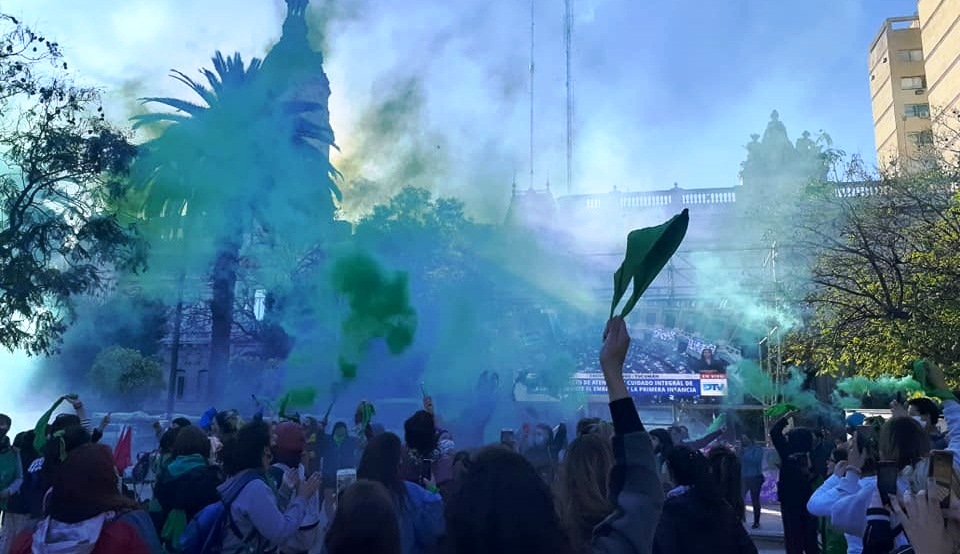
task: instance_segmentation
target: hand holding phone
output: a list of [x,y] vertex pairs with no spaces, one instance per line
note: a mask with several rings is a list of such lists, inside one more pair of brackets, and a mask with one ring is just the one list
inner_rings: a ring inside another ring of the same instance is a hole
[[[954,476],[954,454],[952,451],[940,450],[933,450],[930,454],[929,477],[935,482],[939,490],[937,492],[945,497],[941,501],[941,507],[945,509],[950,508],[950,499]],[[928,491],[931,495],[934,491]]]
[[890,461],[881,461],[878,465],[877,486],[882,502],[884,506],[890,506],[890,498],[897,496],[897,481],[899,473],[896,462]]

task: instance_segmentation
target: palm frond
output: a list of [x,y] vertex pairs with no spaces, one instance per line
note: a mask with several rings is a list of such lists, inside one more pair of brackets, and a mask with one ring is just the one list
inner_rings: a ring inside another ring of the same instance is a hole
[[183,73],[177,70],[172,70],[171,76],[175,79],[188,86],[208,104],[208,106],[211,106],[217,102],[217,96],[211,91],[198,83]]
[[323,111],[327,109],[327,104],[323,102],[310,101],[304,100],[291,100],[283,102],[282,108],[285,113],[292,114],[314,112]]
[[299,118],[296,123],[295,131],[295,135],[300,138],[309,138],[317,140],[327,144],[332,144],[334,141],[334,135],[332,129],[327,125],[323,125],[312,122],[304,118]]
[[193,116],[199,115],[209,107],[204,106],[180,99],[167,97],[147,97],[140,99],[142,104],[148,104],[153,103],[165,105]]
[[150,125],[160,123],[181,123],[190,120],[190,117],[182,114],[162,113],[147,113],[135,115],[130,118],[133,123],[133,129],[136,130],[146,125]]

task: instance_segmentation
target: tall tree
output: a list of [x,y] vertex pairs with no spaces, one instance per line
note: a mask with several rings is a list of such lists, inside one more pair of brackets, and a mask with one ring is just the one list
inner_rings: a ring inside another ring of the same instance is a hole
[[317,54],[306,46],[303,1],[291,2],[283,38],[263,63],[258,58],[245,65],[239,54],[226,58],[218,52],[213,59],[214,70],[203,70],[204,85],[175,70],[174,77],[189,87],[201,100],[201,104],[173,98],[145,98],[145,102],[176,109],[175,113],[154,113],[137,116],[137,125],[165,125],[158,137],[145,144],[136,165],[144,215],[161,249],[175,249],[176,256],[155,257],[172,263],[165,268],[176,273],[211,273],[211,317],[210,392],[222,391],[222,380],[229,367],[231,337],[234,329],[235,290],[240,266],[269,268],[282,259],[258,259],[245,264],[243,259],[255,250],[266,257],[280,244],[301,252],[328,238],[340,197],[336,171],[329,162],[328,151],[335,141],[328,120],[326,99],[320,91],[312,99],[296,93],[307,82],[300,57],[314,58]]
[[142,265],[144,249],[134,230],[121,224],[111,204],[125,193],[124,177],[136,151],[124,134],[105,120],[96,89],[72,86],[59,45],[27,27],[9,15],[0,15],[0,157],[4,168],[0,180],[0,344],[10,349],[23,349],[31,354],[52,353],[71,318],[75,296],[104,289],[113,269],[137,269]]
[[907,363],[918,357],[929,357],[954,372],[960,347],[955,338],[960,331],[960,270],[960,199],[956,194],[957,169],[948,165],[926,165],[923,172],[887,174],[842,186],[821,186],[804,226],[808,237],[806,244],[817,256],[811,270],[812,289],[805,299],[809,309],[806,328],[797,336],[791,350],[795,359],[825,371],[872,376],[903,373]]

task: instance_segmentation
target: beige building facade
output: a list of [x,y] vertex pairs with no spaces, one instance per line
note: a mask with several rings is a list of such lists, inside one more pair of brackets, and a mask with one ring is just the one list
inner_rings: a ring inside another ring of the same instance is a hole
[[919,0],[918,7],[920,26],[925,55],[924,64],[927,78],[930,104],[935,114],[943,110],[952,110],[960,107],[960,0]]
[[871,45],[869,59],[871,100],[878,160],[881,167],[889,167],[893,162],[917,159],[922,147],[932,142],[928,81],[924,62],[925,58],[921,33],[921,24],[918,17],[899,17],[886,20]]

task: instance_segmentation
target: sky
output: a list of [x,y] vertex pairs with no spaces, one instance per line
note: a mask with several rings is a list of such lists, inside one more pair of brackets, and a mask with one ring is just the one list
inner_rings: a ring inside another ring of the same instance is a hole
[[[576,106],[573,193],[666,189],[677,183],[684,188],[733,187],[751,133],[762,133],[772,110],[778,110],[793,140],[804,130],[829,132],[838,148],[875,162],[867,71],[867,48],[885,18],[915,13],[917,0],[808,0],[801,2],[750,0],[575,0],[573,69]],[[324,37],[326,70],[332,82],[331,119],[344,156],[362,155],[375,165],[400,152],[375,150],[362,140],[364,112],[412,81],[421,100],[401,138],[429,151],[435,170],[412,183],[391,183],[392,188],[413,183],[463,197],[475,213],[495,218],[506,205],[514,178],[522,188],[530,185],[529,96],[530,2],[520,0],[313,0],[312,9],[321,4],[338,7]],[[135,97],[163,95],[190,97],[184,87],[168,77],[172,67],[193,75],[218,50],[262,57],[279,35],[285,8],[282,0],[5,0],[0,6],[63,45],[75,78],[105,88],[111,116],[122,120],[135,109]],[[534,185],[541,188],[549,179],[556,194],[564,194],[563,0],[536,0]]]

